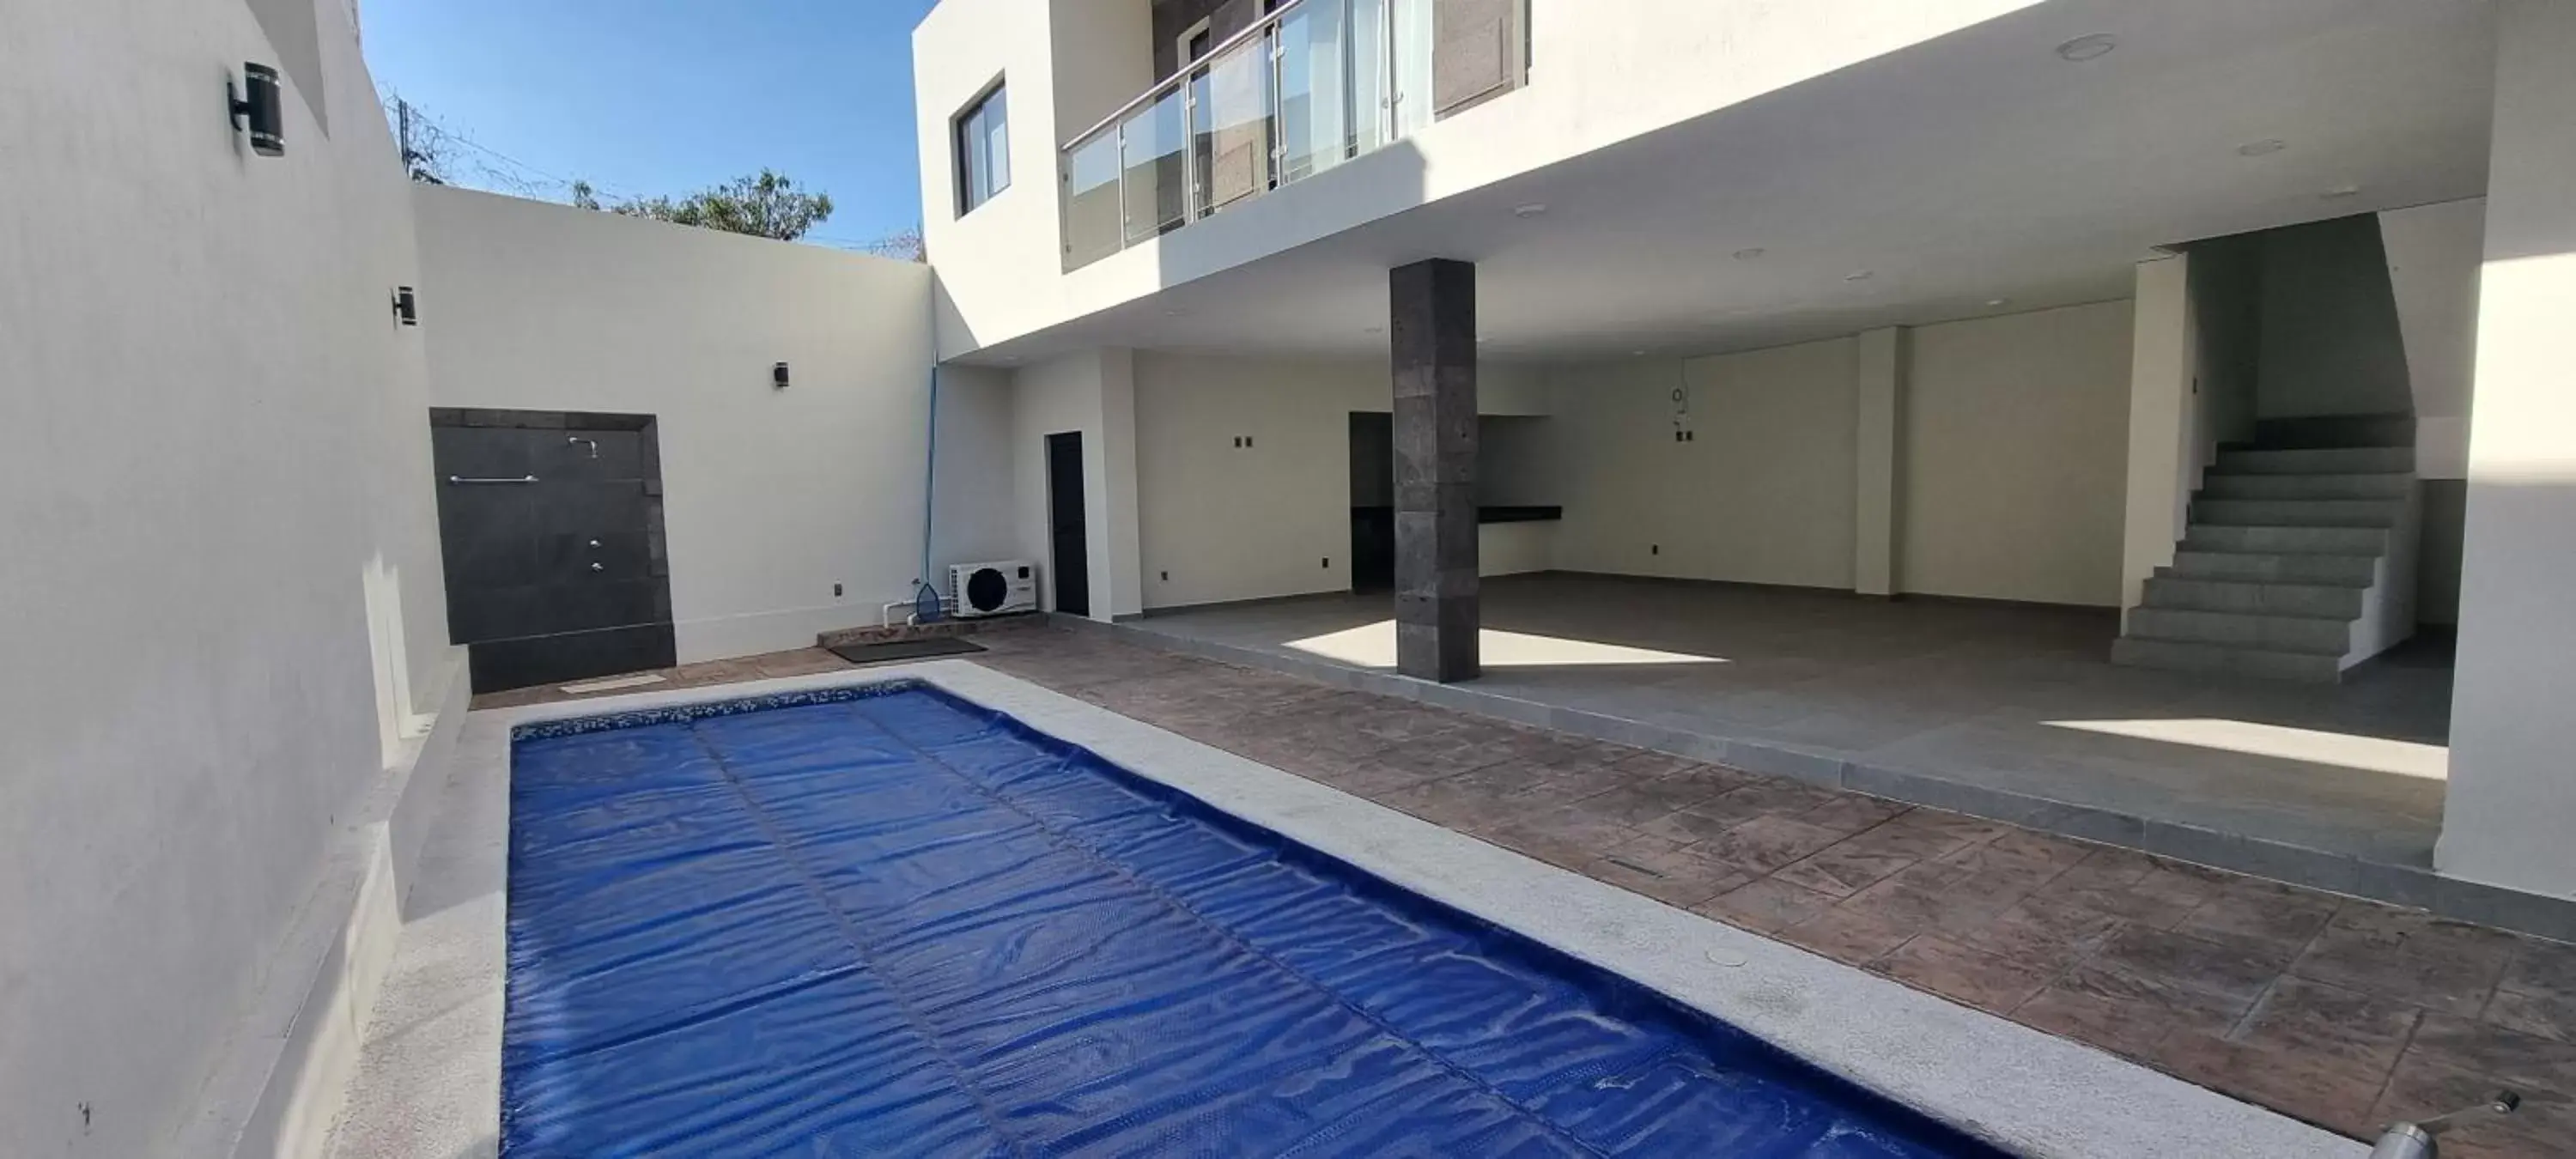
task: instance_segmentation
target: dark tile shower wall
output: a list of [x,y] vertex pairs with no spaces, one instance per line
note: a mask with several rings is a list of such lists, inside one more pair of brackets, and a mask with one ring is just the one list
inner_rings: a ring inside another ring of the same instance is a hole
[[[432,412],[433,447],[451,638],[468,646],[474,688],[480,692],[670,665],[675,662],[655,422],[647,415],[438,409]],[[536,482],[458,482],[454,479],[522,480],[534,475]]]

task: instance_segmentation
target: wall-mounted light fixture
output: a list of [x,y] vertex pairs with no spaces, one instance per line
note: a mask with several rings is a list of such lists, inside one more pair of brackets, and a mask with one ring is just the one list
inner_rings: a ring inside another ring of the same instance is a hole
[[244,63],[242,87],[238,90],[227,80],[227,101],[234,128],[247,131],[253,151],[262,156],[280,156],[285,153],[278,72],[272,67],[255,63]]
[[409,286],[396,286],[392,295],[392,311],[399,324],[405,326],[417,326],[416,298],[414,288]]
[[774,364],[772,372],[772,384],[775,389],[786,389],[790,384],[790,371],[788,362],[783,361]]

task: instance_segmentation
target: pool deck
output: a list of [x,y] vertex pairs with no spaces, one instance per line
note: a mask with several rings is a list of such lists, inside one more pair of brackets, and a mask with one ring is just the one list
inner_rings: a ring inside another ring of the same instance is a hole
[[[2400,909],[1967,818],[1131,645],[1092,632],[987,632],[975,663],[1271,767],[1666,904],[1634,912],[1696,914],[1761,937],[1740,944],[1788,945],[2358,1138],[2388,1119],[2429,1115],[2509,1086],[2527,1097],[2520,1115],[2468,1125],[2444,1141],[2447,1157],[2576,1154],[2576,948]],[[848,671],[829,653],[801,652],[671,670],[667,697],[733,681]],[[409,909],[436,923],[440,892],[425,881]],[[548,694],[526,692],[478,703],[529,703]],[[404,1027],[402,1039],[435,1041],[436,1029]]]

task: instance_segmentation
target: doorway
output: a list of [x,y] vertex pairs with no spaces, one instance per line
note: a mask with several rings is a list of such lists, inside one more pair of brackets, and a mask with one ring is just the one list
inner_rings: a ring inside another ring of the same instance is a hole
[[1049,523],[1051,552],[1050,567],[1054,577],[1055,611],[1078,616],[1090,616],[1088,591],[1087,532],[1083,450],[1079,431],[1046,435]]
[[664,544],[657,436],[653,415],[440,409],[431,411],[434,477],[450,638],[467,647],[471,684],[477,693],[672,666],[676,659]]
[[1350,412],[1349,437],[1352,590],[1362,592],[1390,590],[1394,587],[1396,546],[1392,414],[1383,412]]

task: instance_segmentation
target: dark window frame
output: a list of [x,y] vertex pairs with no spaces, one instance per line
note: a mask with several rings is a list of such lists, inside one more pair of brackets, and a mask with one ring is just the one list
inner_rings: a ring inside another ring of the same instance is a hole
[[[1010,189],[1012,175],[1009,160],[1009,126],[1006,78],[999,77],[978,91],[951,120],[952,171],[956,187],[955,214],[961,218]],[[985,149],[992,134],[984,115],[998,105],[1000,114],[1001,146],[1000,183],[990,184],[993,166]]]

